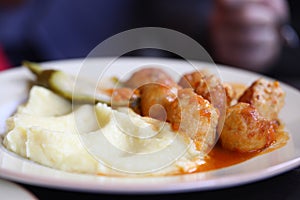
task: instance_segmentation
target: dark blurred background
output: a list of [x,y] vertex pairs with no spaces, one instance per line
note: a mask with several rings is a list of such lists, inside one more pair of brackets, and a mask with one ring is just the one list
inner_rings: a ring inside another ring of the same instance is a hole
[[[0,49],[6,57],[1,59],[7,65],[3,68],[20,66],[23,60],[28,60],[40,62],[52,60],[84,57],[99,43],[113,35],[129,29],[140,27],[151,26],[168,28],[173,29],[186,34],[196,40],[210,52],[211,50],[207,42],[207,18],[212,6],[212,1],[208,0],[201,0],[173,1],[169,0],[159,1],[113,0],[89,0],[85,1],[81,0],[45,0],[41,1],[37,0],[0,0]],[[279,58],[274,62],[269,70],[263,73],[267,75],[288,83],[300,89],[300,71],[298,58],[300,58],[300,48],[283,47],[283,50]],[[299,1],[293,0],[289,0],[290,14],[290,22],[295,31],[300,33],[299,9],[300,5]],[[139,51],[127,55],[142,55]],[[158,55],[149,51],[147,55]],[[170,54],[163,54],[163,56],[174,56]]]
[[[275,63],[273,68],[268,72],[266,74],[275,78],[279,79],[300,89],[300,47],[296,48],[291,48],[283,47],[282,53],[277,62]],[[300,32],[300,1],[294,0],[290,0],[288,1],[289,3],[290,11],[291,19],[290,17],[291,24],[298,34],[299,36]]]

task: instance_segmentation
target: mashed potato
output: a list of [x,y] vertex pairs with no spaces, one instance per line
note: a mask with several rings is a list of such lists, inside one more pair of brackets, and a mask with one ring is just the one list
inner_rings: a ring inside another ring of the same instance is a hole
[[113,110],[105,104],[98,103],[97,105],[81,105],[72,107],[72,104],[49,90],[39,86],[35,86],[31,89],[28,101],[23,105],[19,107],[16,113],[7,120],[7,133],[4,137],[3,143],[6,148],[21,156],[46,166],[70,172],[111,175],[122,175],[130,173],[135,174],[143,173],[153,175],[162,175],[194,172],[203,162],[205,154],[196,150],[195,145],[190,138],[176,132],[172,131],[169,124],[151,118],[139,116],[127,108],[117,110]]

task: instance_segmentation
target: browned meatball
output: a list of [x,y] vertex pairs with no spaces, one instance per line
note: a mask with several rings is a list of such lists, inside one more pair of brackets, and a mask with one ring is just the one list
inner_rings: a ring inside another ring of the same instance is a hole
[[221,146],[227,149],[240,152],[249,152],[258,151],[263,149],[267,147],[275,141],[275,131],[278,125],[273,121],[269,121],[262,117],[259,113],[254,107],[247,103],[239,103],[235,105],[228,108],[224,126],[220,138]]
[[131,77],[124,83],[125,87],[127,87],[135,89],[140,87],[146,84],[151,83],[156,83],[161,84],[167,86],[172,86],[176,85],[176,84],[172,78],[164,71],[162,69],[156,68],[144,68],[140,70],[133,73]]
[[178,84],[182,87],[185,88],[193,88],[196,93],[200,95],[204,98],[211,102],[214,106],[220,110],[224,110],[226,105],[230,105],[235,93],[233,92],[233,88],[229,85],[224,86],[221,82],[221,80],[216,76],[212,74],[210,74],[206,71],[202,70],[203,71],[193,71],[195,72],[185,74],[180,80]]
[[169,87],[161,84],[151,83],[150,84],[146,84],[139,88],[140,94],[140,105],[141,113],[143,116],[147,116],[160,120],[165,121],[167,117],[166,109],[165,109],[167,105],[171,103],[176,98],[177,94],[177,88],[175,87]]
[[219,115],[217,109],[212,106],[210,102],[205,99],[201,96],[196,94],[192,89],[182,89],[178,91],[178,98],[170,104],[167,108],[167,112],[168,120],[172,125],[173,129],[178,130],[193,139],[198,149],[203,152],[207,152],[216,142],[216,128],[218,123],[218,119]]
[[182,76],[178,83],[178,84],[184,88],[191,88],[195,89],[200,85],[206,85],[206,81],[205,80],[208,75],[209,74],[205,71],[195,71],[191,73],[187,73]]
[[254,106],[263,117],[270,120],[277,119],[278,115],[284,104],[285,93],[284,92],[280,86],[279,82],[277,81],[268,81],[262,78],[261,78],[256,81],[247,89],[245,91],[239,99],[238,101],[248,103]]

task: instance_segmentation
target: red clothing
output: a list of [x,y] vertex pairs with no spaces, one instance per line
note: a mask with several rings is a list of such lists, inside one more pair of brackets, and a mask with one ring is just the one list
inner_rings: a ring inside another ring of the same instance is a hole
[[9,65],[8,59],[7,59],[3,50],[0,45],[0,71],[10,68],[10,63]]

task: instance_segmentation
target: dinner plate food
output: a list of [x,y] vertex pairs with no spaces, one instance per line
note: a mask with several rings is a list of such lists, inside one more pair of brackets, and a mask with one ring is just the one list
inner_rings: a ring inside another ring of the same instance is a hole
[[197,61],[155,58],[109,58],[73,59],[40,63],[24,62],[22,67],[6,71],[0,74],[1,91],[0,108],[0,176],[18,182],[47,187],[90,192],[147,193],[164,193],[213,189],[229,187],[248,183],[271,177],[292,169],[300,164],[299,112],[298,103],[300,99],[299,91],[279,81],[254,73],[234,68]]

